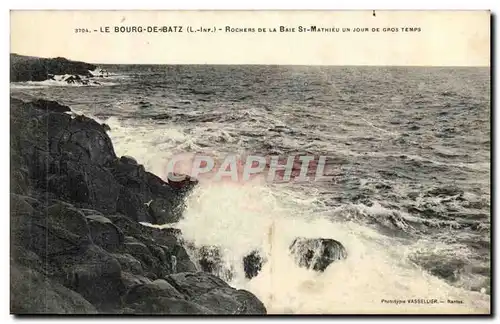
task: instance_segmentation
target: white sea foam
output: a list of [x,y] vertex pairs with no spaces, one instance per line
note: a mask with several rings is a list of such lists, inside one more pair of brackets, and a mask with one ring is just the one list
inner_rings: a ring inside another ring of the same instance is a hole
[[[212,245],[219,246],[223,252],[227,267],[234,269],[235,275],[230,283],[236,287],[250,290],[260,298],[271,313],[344,313],[359,312],[368,313],[429,312],[448,313],[488,312],[489,296],[456,288],[437,278],[426,273],[408,260],[407,255],[412,249],[411,245],[402,244],[399,239],[384,236],[373,230],[353,222],[336,222],[324,217],[310,214],[311,206],[287,201],[288,208],[281,201],[291,198],[289,194],[277,192],[261,185],[225,183],[202,183],[188,199],[186,213],[178,226],[183,232],[183,237],[197,246]],[[331,264],[323,274],[297,267],[288,251],[288,247],[297,236],[332,238],[342,242],[348,251],[348,259]],[[269,259],[258,276],[249,281],[244,278],[242,258],[254,249],[261,250]],[[437,305],[415,304],[394,305],[381,303],[381,299],[413,299],[436,299],[446,301]],[[464,304],[448,304],[448,299],[461,300]]]
[[78,83],[68,83],[62,80],[46,80],[42,81],[36,81],[16,82],[12,82],[10,85],[11,89],[30,89],[35,88],[58,87],[90,87],[111,86],[118,84],[116,83],[107,81],[109,82],[98,80],[99,84],[93,83],[86,84]]
[[54,75],[52,79],[41,81],[10,82],[11,89],[25,89],[53,87],[90,87],[109,86],[113,86],[119,84],[111,80],[114,79],[118,79],[126,77],[122,75],[116,74],[110,74],[109,76],[101,78],[98,77],[94,78],[89,78],[85,76],[80,76],[80,79],[84,82],[76,82],[72,83],[65,81],[70,78],[74,75],[67,74],[63,75]]
[[[257,179],[253,182],[240,183],[224,182],[201,182],[187,200],[184,218],[175,226],[182,230],[183,238],[199,248],[206,245],[218,246],[222,250],[225,267],[233,270],[234,275],[229,282],[232,286],[251,291],[263,301],[270,313],[489,313],[489,295],[451,286],[443,280],[429,274],[412,262],[408,256],[417,250],[428,248],[425,242],[414,242],[380,234],[376,230],[360,224],[355,217],[350,221],[336,221],[334,210],[330,215],[317,213],[318,200],[313,197],[303,195],[292,186],[266,185]],[[105,121],[111,128],[110,134],[118,155],[132,155],[150,171],[162,176],[166,163],[171,156],[199,142],[195,136],[203,135],[175,125],[164,125],[160,128],[145,124],[125,124],[114,117]],[[348,252],[348,258],[331,264],[323,274],[297,267],[288,251],[289,244],[298,236],[332,238],[342,242]],[[258,276],[250,280],[245,278],[241,259],[253,250],[258,250],[269,259]],[[388,213],[386,209],[377,203],[371,207],[351,205],[361,213],[367,213],[374,217]],[[432,304],[403,304],[383,303],[382,300],[435,299],[444,303]],[[461,305],[448,303],[449,300],[462,301]]]

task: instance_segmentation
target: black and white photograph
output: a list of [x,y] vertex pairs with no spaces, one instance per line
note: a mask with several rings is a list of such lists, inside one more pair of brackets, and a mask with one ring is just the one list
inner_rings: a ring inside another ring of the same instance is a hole
[[11,11],[10,86],[10,313],[16,315],[235,315],[490,315],[492,298],[491,131],[490,11],[308,11],[20,11]]

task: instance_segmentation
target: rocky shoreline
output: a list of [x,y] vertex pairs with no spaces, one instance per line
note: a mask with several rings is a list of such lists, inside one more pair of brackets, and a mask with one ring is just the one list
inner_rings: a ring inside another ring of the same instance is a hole
[[145,226],[139,223],[163,224],[174,223],[182,216],[184,198],[197,183],[188,179],[181,183],[168,183],[148,172],[131,157],[117,157],[106,131],[108,127],[88,117],[71,114],[71,108],[52,101],[38,100],[29,103],[11,97],[11,162],[11,212],[10,309],[13,314],[265,314],[266,309],[261,301],[248,291],[234,289],[218,277],[206,272],[199,271],[189,256],[179,231],[171,228],[161,229]]
[[[10,97],[10,211],[10,269],[11,313],[16,314],[253,314],[266,314],[266,309],[262,302],[250,292],[230,287],[223,279],[230,281],[235,269],[228,269],[224,264],[220,247],[214,246],[193,247],[191,243],[183,241],[181,232],[173,226],[182,216],[186,197],[199,182],[187,176],[180,182],[166,181],[149,172],[132,157],[116,155],[108,133],[109,127],[83,115],[73,113],[70,107],[51,101],[40,99],[29,102]],[[11,54],[11,82],[55,80],[54,76],[67,83],[90,84],[96,66],[63,58],[47,59]],[[298,266],[322,272],[333,262],[347,257],[347,252],[340,242],[332,239],[297,237],[288,247]],[[242,258],[240,266],[248,280],[257,276],[268,259],[257,249]],[[140,223],[168,225],[164,228],[146,226]]]
[[90,71],[96,70],[97,66],[92,64],[70,60],[61,57],[55,58],[42,58],[26,56],[15,54],[10,54],[10,82],[39,81],[43,81],[53,79],[57,75],[68,75],[68,83],[73,83],[81,81],[82,77],[87,78],[92,78],[93,75]]

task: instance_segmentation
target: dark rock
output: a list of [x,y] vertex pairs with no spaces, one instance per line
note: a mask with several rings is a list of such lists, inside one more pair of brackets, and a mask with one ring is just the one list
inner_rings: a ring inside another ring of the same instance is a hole
[[147,274],[148,272],[153,273],[155,272],[150,270],[157,270],[159,266],[160,261],[155,258],[152,254],[149,248],[144,244],[138,241],[133,242],[125,242],[124,246],[125,251],[141,262],[142,268],[144,269],[146,277],[152,278],[151,274]]
[[[102,125],[103,129],[107,132],[107,131],[111,131],[111,129],[109,125],[105,123],[100,124]],[[99,84],[98,82],[97,84]]]
[[221,257],[221,253],[218,247],[214,246],[202,246],[199,251],[199,258],[198,263],[200,264],[201,270],[209,273],[213,273],[217,271],[221,266],[222,261]]
[[194,188],[198,183],[198,181],[188,175],[183,175],[184,179],[180,181],[174,181],[172,176],[176,174],[171,174],[169,173],[168,177],[170,186],[177,189],[181,189],[187,192],[188,192]]
[[130,156],[123,156],[120,158],[120,162],[124,164],[137,165],[138,165],[136,159]]
[[224,262],[222,253],[219,247],[215,246],[202,246],[198,251],[198,262],[202,271],[210,273],[215,275],[225,280],[230,281],[233,276],[233,272],[231,268],[227,266]]
[[15,264],[27,267],[30,269],[37,269],[43,273],[43,262],[41,258],[35,253],[23,247],[18,245],[13,245],[10,251],[11,264]]
[[174,273],[181,272],[196,272],[197,270],[196,266],[195,265],[191,260],[186,250],[183,246],[178,244],[173,247],[171,255],[175,257],[172,259],[172,263],[175,265],[173,271]]
[[68,253],[75,253],[89,244],[89,231],[84,216],[76,210],[62,206],[50,206],[44,213],[37,212],[24,200],[19,196],[15,195],[11,195],[11,241],[14,245],[18,245],[30,250],[39,255],[47,258],[53,256]]
[[47,111],[63,113],[66,112],[71,112],[71,110],[68,106],[62,105],[55,101],[46,100],[42,99],[37,100],[32,103],[38,108]]
[[148,298],[161,297],[173,298],[178,299],[185,299],[185,297],[181,294],[164,279],[159,279],[149,283],[137,285],[131,288],[127,293],[124,298],[124,302],[127,304],[131,304],[139,302]]
[[18,168],[19,162],[12,161],[13,159],[11,155],[11,162],[10,185],[10,190],[12,193],[19,194],[23,195],[28,193],[29,187],[29,182],[27,170]]
[[158,243],[162,245],[171,246],[178,244],[182,241],[181,237],[181,233],[179,229],[165,228],[160,229],[158,228],[150,228],[151,230],[150,234],[153,239]]
[[243,266],[246,278],[250,279],[258,275],[262,268],[263,263],[266,261],[260,254],[258,251],[254,250],[243,258]]
[[125,246],[126,250],[130,252],[131,255],[134,255],[142,257],[143,255],[152,256],[152,254],[145,244],[144,244],[140,242],[137,241],[133,242],[125,242]]
[[87,85],[89,84],[89,80],[85,79],[81,79],[83,78],[79,75],[71,75],[62,80],[69,84],[76,84]]
[[78,253],[54,256],[51,261],[59,270],[56,275],[59,281],[63,282],[65,286],[77,292],[99,309],[105,309],[119,306],[120,294],[123,290],[121,279],[121,267],[119,262],[110,254],[101,248],[95,245],[91,245],[85,251]]
[[144,284],[150,283],[153,282],[149,279],[141,275],[135,274],[130,273],[125,271],[122,271],[121,275],[121,279],[123,286],[124,290],[122,295],[124,295],[133,287]]
[[190,182],[190,185],[179,188],[169,183],[165,182],[151,173],[145,171],[143,166],[135,163],[128,158],[124,157],[117,161],[113,165],[112,171],[115,178],[125,189],[120,192],[120,198],[118,204],[118,211],[136,220],[156,224],[163,224],[176,222],[181,218],[184,207],[184,198],[194,186],[197,182]]
[[82,238],[88,238],[90,232],[86,217],[81,211],[71,206],[65,205],[60,203],[56,203],[56,204],[49,206],[46,211],[47,216],[56,226],[60,226],[77,235]]
[[165,250],[160,246],[152,244],[151,243],[148,247],[154,257],[160,260],[161,264],[166,264],[167,262],[167,258]]
[[130,161],[126,159],[119,159],[113,166],[112,170],[115,177],[119,183],[131,189],[135,190],[139,193],[143,193],[148,190],[148,186],[146,182],[144,166],[135,164]]
[[49,258],[62,255],[77,253],[84,248],[88,243],[88,237],[84,238],[52,223],[48,223],[34,222],[29,230],[31,231],[31,238],[27,243],[29,249],[41,256]]
[[79,294],[51,280],[34,270],[18,265],[11,265],[10,270],[10,312],[16,314],[96,314],[97,312],[94,306],[91,304]]
[[243,315],[261,315],[267,313],[265,306],[251,293],[245,290],[237,290],[228,286],[223,288],[216,288],[209,291],[207,293],[198,295],[190,300],[193,302],[203,306],[218,314]]
[[155,280],[159,278],[158,277],[156,273],[152,272],[145,272],[145,276],[149,279],[151,280]]
[[215,312],[198,304],[186,300],[162,297],[149,297],[133,305],[134,308],[129,308],[129,314],[152,315],[184,315],[188,314],[193,315],[207,315],[216,314]]
[[149,204],[148,209],[149,213],[158,224],[163,224],[176,223],[182,216],[181,212],[175,210],[177,206],[176,202],[161,198],[152,200]]
[[204,272],[200,272],[192,273],[184,272],[170,275],[165,278],[175,289],[190,299],[202,294],[204,294],[215,288],[224,288],[228,286],[223,280],[211,274]]
[[116,211],[125,215],[131,219],[140,222],[156,223],[156,218],[152,215],[148,213],[144,200],[141,196],[133,192],[123,185],[120,190],[118,199],[116,202]]
[[106,169],[89,164],[85,164],[74,161],[65,161],[61,168],[61,177],[55,178],[51,191],[57,193],[62,197],[74,202],[79,203],[81,207],[90,207],[104,213],[112,213],[116,211],[118,198],[120,193],[121,187],[116,181],[111,173]]
[[79,162],[91,163],[97,166],[104,166],[113,162],[117,159],[110,139],[103,126],[92,119],[84,116],[76,116],[71,122],[62,134],[58,142],[53,144],[56,148],[51,149],[78,157]]
[[104,248],[109,251],[115,251],[119,246],[123,244],[124,240],[124,235],[119,228],[115,225],[108,219],[103,216],[99,215],[90,215],[86,216],[90,229],[91,236],[93,243]]
[[86,216],[93,215],[99,215],[104,216],[101,212],[97,211],[98,210],[83,208],[78,209]]
[[308,268],[322,272],[334,261],[345,259],[347,256],[347,252],[341,243],[333,239],[317,238],[296,238],[290,246],[290,250],[296,261],[299,266]]
[[196,272],[197,270],[196,266],[191,260],[186,250],[182,245],[176,243],[169,246],[161,245],[160,248],[162,248],[165,253],[167,266],[166,267],[170,273],[187,272]]
[[144,272],[141,262],[139,261],[131,255],[127,253],[120,254],[118,253],[114,253],[116,254],[112,254],[112,255],[120,264],[122,271],[124,271],[129,272],[134,275],[142,275]]
[[237,290],[232,288],[219,278],[213,275],[203,272],[195,273],[180,273],[171,275],[165,278],[176,290],[185,296],[187,300],[204,307],[217,314],[266,314],[266,310],[263,304],[252,294],[244,290]]
[[150,235],[150,227],[147,227],[121,214],[116,214],[114,215],[108,215],[107,218],[109,219],[127,236]]
[[26,200],[24,196],[15,194],[10,194],[10,223],[11,237],[12,243],[20,244],[28,245],[26,240],[30,240],[30,236],[27,230],[31,228],[34,219],[41,219],[41,217],[35,210]]
[[[70,313],[75,314],[100,312],[114,314],[207,314],[216,313],[233,314],[266,313],[262,305],[251,293],[231,288],[223,282],[196,273],[196,280],[185,276],[198,270],[186,250],[180,231],[174,228],[161,229],[140,225],[138,221],[159,224],[174,222],[180,219],[184,206],[184,199],[197,182],[168,183],[148,172],[131,157],[117,158],[110,139],[106,132],[106,127],[87,117],[68,115],[69,108],[52,101],[40,100],[30,103],[11,98],[11,190],[16,193],[11,195],[11,270],[16,277],[11,282],[11,311],[18,313]],[[72,82],[85,82],[77,73],[69,72]],[[168,278],[175,273],[184,273],[183,277]],[[211,261],[209,254],[203,259],[209,262],[221,260],[216,258]]]

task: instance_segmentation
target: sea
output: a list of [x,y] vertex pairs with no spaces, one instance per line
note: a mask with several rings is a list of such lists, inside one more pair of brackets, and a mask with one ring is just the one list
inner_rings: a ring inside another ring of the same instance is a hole
[[[220,157],[230,153],[246,155],[279,156],[303,155],[326,156],[328,181],[201,181],[187,199],[183,219],[174,226],[182,230],[183,239],[196,249],[206,245],[220,248],[224,265],[233,275],[223,278],[234,287],[251,291],[264,303],[269,313],[290,314],[364,314],[489,313],[491,282],[491,126],[490,69],[477,67],[396,67],[237,65],[106,65],[110,76],[95,79],[100,83],[86,86],[54,81],[11,83],[11,95],[26,100],[42,98],[68,105],[77,113],[92,117],[108,125],[117,156],[131,155],[149,171],[167,180],[166,166],[173,155],[202,153]],[[341,242],[347,250],[348,258],[332,263],[323,273],[297,266],[288,248],[296,237],[331,238]],[[258,275],[250,280],[244,277],[242,258],[253,250],[259,250],[268,260]]]

